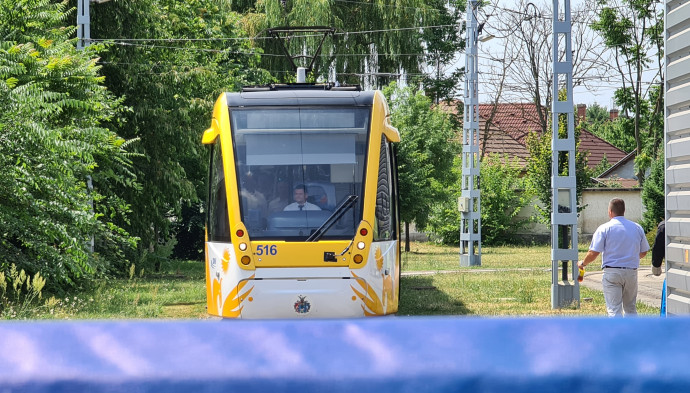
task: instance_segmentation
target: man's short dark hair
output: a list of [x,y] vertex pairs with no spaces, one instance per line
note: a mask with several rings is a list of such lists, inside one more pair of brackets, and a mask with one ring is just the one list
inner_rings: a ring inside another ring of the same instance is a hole
[[609,204],[609,210],[616,216],[624,216],[625,210],[625,203],[623,199],[617,198],[612,198]]
[[307,188],[305,184],[299,184],[294,187],[294,190],[302,189],[306,195],[307,191]]

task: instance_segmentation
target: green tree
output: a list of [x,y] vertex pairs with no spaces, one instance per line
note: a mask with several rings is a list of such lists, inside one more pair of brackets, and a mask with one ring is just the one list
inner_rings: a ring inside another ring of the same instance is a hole
[[242,85],[269,82],[268,75],[256,67],[259,57],[251,48],[242,29],[240,16],[230,10],[230,3],[208,0],[193,0],[182,2],[170,0],[126,0],[104,3],[93,7],[92,37],[112,42],[107,51],[102,53],[103,72],[110,90],[126,98],[124,102],[131,110],[125,114],[126,122],[115,124],[120,135],[141,140],[134,146],[141,157],[134,160],[134,171],[142,186],[138,188],[126,188],[125,198],[131,205],[134,213],[127,227],[142,239],[139,255],[156,254],[152,259],[157,267],[162,255],[157,253],[170,247],[160,247],[173,239],[177,231],[186,233],[177,243],[181,248],[180,255],[201,257],[203,250],[203,217],[201,207],[206,196],[207,151],[200,143],[201,132],[210,125],[212,104],[222,91],[237,90]]
[[[525,190],[524,179],[520,177],[520,169],[516,163],[498,155],[494,154],[485,157],[480,166],[481,190],[481,197],[482,243],[488,245],[516,243],[517,239],[516,233],[528,223],[529,219],[518,219],[519,212],[531,201],[531,195]],[[458,210],[457,198],[451,197],[432,205],[428,225],[437,240],[445,244],[458,244],[461,216]],[[461,182],[456,182],[449,190],[453,196],[459,196],[461,192]],[[458,155],[454,164],[454,171],[462,167],[461,159]]]
[[[530,153],[527,165],[527,186],[531,193],[536,196],[544,207],[535,206],[538,213],[537,220],[543,223],[550,223],[550,216],[552,208],[552,187],[551,183],[552,169],[552,151],[551,147],[552,133],[549,126],[549,130],[541,135],[532,131],[527,138],[527,147]],[[578,212],[584,207],[580,205],[583,190],[591,184],[592,171],[588,168],[586,152],[581,151],[579,147],[580,141],[579,139],[581,128],[577,126],[575,130],[576,150],[575,154],[576,198]],[[559,159],[559,173],[565,176],[568,172],[568,159],[565,155]],[[563,138],[566,132],[565,119],[561,119],[559,126],[559,133]]]
[[[507,12],[501,1],[491,1],[485,6],[487,22],[484,29],[485,34],[493,34],[496,38],[490,46],[500,49],[499,55],[491,53],[492,60],[483,70],[482,84],[486,80],[494,86],[500,81],[503,90],[510,93],[512,102],[532,102],[536,107],[531,120],[539,123],[540,129],[535,131],[546,132],[550,122],[549,109],[554,99],[552,88],[554,76],[552,65],[554,52],[553,43],[552,4],[549,2],[525,0],[517,0],[510,3],[511,12]],[[592,2],[571,2],[571,31],[572,71],[573,83],[585,87],[610,75],[606,59],[602,59],[602,54],[596,33],[589,28],[592,12]],[[563,42],[559,46],[562,57]],[[509,75],[504,81],[503,74]],[[492,73],[500,75],[492,77]],[[497,92],[502,89],[494,88]]]
[[[663,129],[660,118],[663,113],[663,96],[658,88],[649,90],[642,74],[656,69],[653,80],[663,86],[663,51],[664,31],[663,24],[664,8],[662,4],[652,0],[599,0],[598,19],[590,26],[601,34],[607,47],[615,51],[613,70],[621,77],[622,85],[615,93],[616,103],[621,106],[624,116],[630,118],[629,131],[634,135],[636,156],[635,161],[639,181],[643,186],[645,170],[658,155],[660,143],[663,138]],[[646,143],[647,138],[656,142],[650,148]]]
[[482,241],[490,245],[516,242],[516,233],[528,223],[529,219],[518,219],[519,212],[531,202],[531,195],[525,190],[524,179],[519,176],[521,170],[516,161],[512,162],[506,157],[502,157],[497,154],[491,154],[482,161],[480,168],[480,182],[482,233]]
[[[116,219],[126,219],[128,207],[118,195],[99,186],[115,188],[114,177],[119,183],[133,182],[134,178],[128,175],[130,164],[125,141],[103,126],[119,118],[120,101],[105,89],[94,57],[96,48],[78,53],[75,48],[74,28],[65,28],[64,23],[73,10],[66,9],[66,3],[56,3],[49,0],[16,1],[0,0],[0,93],[0,165],[3,169],[0,173],[0,273],[6,272],[14,264],[30,276],[40,273],[47,281],[46,289],[59,292],[107,270],[113,261],[122,257],[122,251],[134,246],[135,240],[115,223]],[[86,181],[89,177],[99,180],[91,191]],[[90,241],[96,239],[96,252],[90,252]]]
[[[457,183],[458,175],[454,165],[454,161],[460,150],[450,117],[438,107],[432,108],[431,100],[411,87],[402,88],[393,83],[382,91],[390,102],[392,124],[400,131],[401,141],[397,149],[399,177],[401,220],[405,223],[406,233],[409,234],[409,223],[414,222],[417,230],[424,230],[434,209],[434,205],[456,199],[459,194],[452,187]],[[409,250],[409,236],[406,240],[406,250]]]
[[659,222],[665,219],[665,179],[664,175],[665,169],[665,160],[663,156],[653,162],[649,178],[644,184],[642,194],[642,199],[645,209],[641,223],[646,232],[648,232],[656,227]]
[[636,149],[636,144],[634,136],[632,132],[630,132],[633,124],[633,120],[629,118],[620,117],[612,121],[596,122],[587,126],[588,131],[610,143],[616,147],[626,152],[631,152]]
[[[324,1],[273,0],[269,1],[232,1],[232,8],[244,16],[242,22],[251,36],[257,36],[256,45],[268,55],[262,58],[262,65],[284,81],[291,79],[294,71],[283,54],[282,44],[274,39],[266,39],[265,29],[288,26],[324,26],[336,28],[336,33],[324,41],[321,55],[317,60],[317,74],[325,79],[334,74],[339,82],[362,84],[368,87],[381,87],[396,79],[403,73],[409,75],[420,74],[427,60],[435,67],[437,59],[441,66],[447,65],[456,52],[458,45],[463,45],[459,36],[460,26],[455,15],[465,9],[465,0],[447,2],[438,0],[368,1]],[[298,34],[287,43],[290,54],[314,55],[321,38],[307,34]],[[453,87],[446,83],[441,86],[431,86],[433,90],[448,94]],[[426,26],[438,26],[434,28],[420,29]]]
[[[433,240],[447,245],[457,245],[459,241],[459,237],[461,218],[460,212],[458,210],[458,204],[457,197],[461,195],[461,182],[458,180],[448,188],[450,197],[432,204],[427,226],[427,230],[433,235]],[[462,160],[460,156],[456,156],[452,171],[456,172],[456,175],[460,180],[461,176],[460,170],[462,167]]]
[[466,8],[466,0],[432,0],[427,2],[427,6],[438,11],[438,15],[434,17],[434,24],[442,27],[426,29],[422,32],[422,39],[425,44],[426,62],[436,71],[422,78],[424,90],[434,103],[453,98],[461,85],[461,80],[464,75],[464,67],[448,73],[449,68],[456,67],[456,54],[464,50],[465,42],[460,29],[461,24],[456,22],[462,19]]
[[586,108],[586,118],[588,123],[593,124],[601,123],[609,121],[610,117],[609,111],[604,107],[595,102],[595,103]]

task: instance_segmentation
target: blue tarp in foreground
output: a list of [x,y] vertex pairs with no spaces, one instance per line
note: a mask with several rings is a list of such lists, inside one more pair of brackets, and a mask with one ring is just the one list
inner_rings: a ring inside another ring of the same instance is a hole
[[0,324],[0,392],[356,392],[589,392],[690,392],[690,318],[587,319],[566,318],[556,319],[422,318],[389,317],[357,320],[276,321],[74,322],[8,322]]

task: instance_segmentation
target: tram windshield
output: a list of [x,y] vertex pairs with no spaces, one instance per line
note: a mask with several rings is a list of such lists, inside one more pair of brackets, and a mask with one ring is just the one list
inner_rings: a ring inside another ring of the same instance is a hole
[[[308,108],[263,108],[231,109],[231,115],[242,219],[251,238],[296,241],[305,241],[334,214],[341,215],[339,219],[323,233],[319,235],[319,239],[347,239],[353,237],[362,215],[361,197],[365,166],[365,156],[369,125],[370,109],[351,107],[312,107]],[[352,200],[354,195],[356,202],[338,209],[347,200]]]

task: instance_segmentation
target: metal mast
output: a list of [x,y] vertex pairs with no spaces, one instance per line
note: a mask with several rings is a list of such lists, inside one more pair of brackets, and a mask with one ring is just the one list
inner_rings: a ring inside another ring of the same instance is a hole
[[[564,10],[559,10],[559,0],[553,0],[553,32],[552,131],[552,204],[551,223],[552,267],[552,308],[560,308],[574,303],[579,306],[580,295],[577,277],[577,269],[578,254],[576,180],[574,120],[572,84],[572,60],[570,0],[564,0]],[[559,135],[560,124],[567,127],[563,135]],[[559,89],[565,90],[565,100],[561,99]],[[571,270],[572,284],[568,277],[568,270]],[[560,266],[561,280],[558,276]],[[568,173],[562,173],[565,167]]]
[[89,45],[90,35],[90,0],[77,0],[77,49],[82,49]]
[[458,207],[461,212],[460,243],[460,266],[476,266],[481,265],[481,217],[479,179],[480,172],[479,147],[479,131],[478,72],[477,43],[478,37],[478,27],[476,15],[478,0],[468,0],[467,5],[467,26],[465,79],[464,94],[464,124],[462,138],[462,189]]

